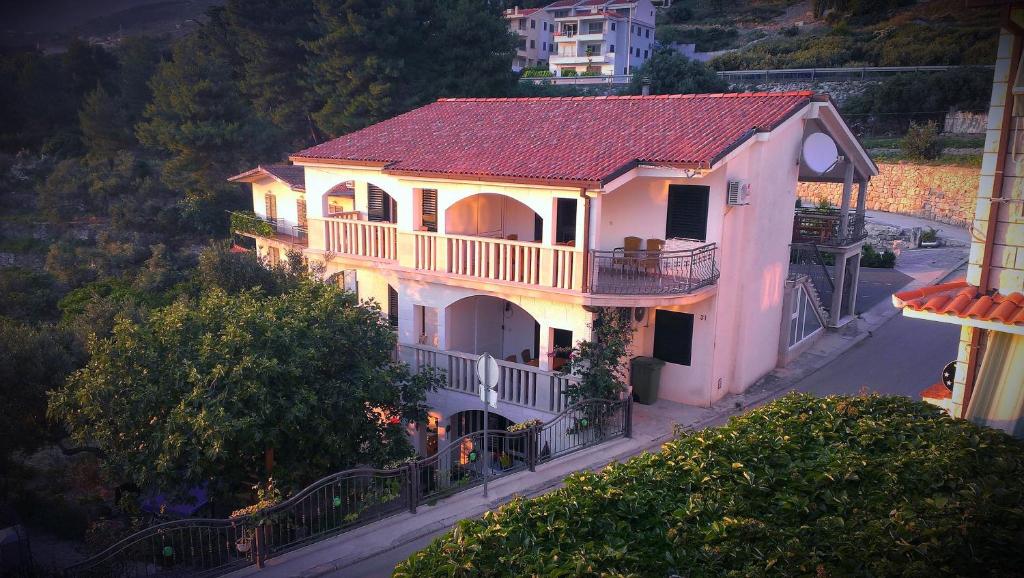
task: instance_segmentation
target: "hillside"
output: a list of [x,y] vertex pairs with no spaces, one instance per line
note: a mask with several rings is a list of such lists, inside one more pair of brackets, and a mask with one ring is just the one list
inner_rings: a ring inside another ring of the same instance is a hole
[[[662,42],[695,43],[697,52],[709,53],[710,65],[719,70],[856,66],[987,65],[994,61],[998,31],[998,8],[964,8],[963,0],[930,0],[919,2],[896,0],[852,3],[839,0],[753,0],[746,2],[735,0],[677,0],[671,7],[659,13],[657,35]],[[826,8],[834,5],[846,5],[846,9]]]

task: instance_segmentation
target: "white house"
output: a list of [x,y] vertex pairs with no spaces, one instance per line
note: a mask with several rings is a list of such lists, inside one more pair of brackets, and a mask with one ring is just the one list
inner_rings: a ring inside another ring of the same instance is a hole
[[515,7],[505,10],[505,17],[509,24],[509,29],[518,35],[517,53],[513,61],[513,70],[517,72],[525,68],[534,67],[547,68],[550,55],[555,52],[554,35],[554,20],[551,13],[542,8],[526,8]]
[[587,75],[622,75],[629,74],[651,56],[655,39],[655,9],[650,0],[625,1],[621,0],[585,0],[579,1],[561,0],[544,8],[554,15],[556,53],[550,56],[550,70],[558,76]]
[[[502,99],[445,99],[290,156],[293,165],[260,167],[231,179],[252,184],[255,212],[275,221],[279,234],[255,239],[259,253],[272,259],[291,248],[324,265],[332,280],[381,305],[397,328],[400,357],[416,366],[435,365],[447,370],[448,388],[430,396],[433,413],[421,442],[426,452],[450,434],[471,431],[480,403],[472,370],[474,359],[486,351],[501,360],[499,420],[547,419],[565,407],[562,348],[589,337],[596,308],[613,306],[634,319],[633,354],[663,359],[659,398],[705,407],[729,393],[740,393],[820,332],[826,320],[805,276],[789,270],[798,179],[843,181],[846,203],[840,231],[846,230],[854,182],[864,183],[878,172],[828,98],[808,92],[777,93]],[[811,172],[801,161],[801,142],[819,131],[833,138],[841,158],[824,172]],[[862,236],[838,241],[826,235],[820,240],[840,254],[858,255]],[[837,289],[841,299],[853,299],[859,262],[855,256],[847,264],[854,289]]]

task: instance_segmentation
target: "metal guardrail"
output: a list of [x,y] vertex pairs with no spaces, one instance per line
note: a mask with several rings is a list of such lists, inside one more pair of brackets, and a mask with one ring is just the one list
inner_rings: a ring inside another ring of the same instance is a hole
[[591,284],[591,292],[596,294],[641,295],[685,294],[716,283],[720,273],[716,262],[717,246],[714,242],[693,249],[673,251],[622,250],[604,251],[592,251],[593,261]]
[[866,238],[867,234],[864,215],[851,210],[848,216],[845,230],[843,230],[842,215],[840,209],[797,209],[795,214],[792,239],[793,243],[811,243],[823,246],[840,247],[850,245]]
[[265,238],[287,243],[293,245],[308,245],[308,228],[297,225],[288,225],[277,219],[267,218],[241,212],[228,211],[232,224],[232,232]]
[[789,271],[789,275],[806,275],[817,292],[821,307],[826,311],[830,310],[833,295],[835,288],[835,283],[832,278],[832,273],[828,267],[834,264],[834,256],[830,254],[829,257],[833,262],[827,262],[825,257],[813,243],[793,243],[791,247]]
[[[821,68],[741,70],[717,71],[718,76],[729,82],[750,82],[827,81],[860,80],[890,76],[898,74],[921,72],[936,72],[960,68],[980,68],[995,69],[990,65],[968,66],[939,65],[933,66],[865,67],[845,67]],[[520,82],[537,84],[570,85],[604,84],[623,85],[630,83],[632,75],[616,75],[593,77],[521,77]]]
[[[417,507],[497,478],[525,470],[534,471],[537,465],[612,439],[631,436],[632,403],[629,397],[621,400],[588,399],[568,407],[550,421],[514,432],[500,431],[474,432],[452,441],[433,455],[389,470],[365,468],[347,470],[326,476],[284,501],[258,512],[228,519],[184,519],[156,525],[129,536],[96,555],[65,570],[66,577],[217,576],[255,564],[261,567],[267,559],[406,510],[416,514]],[[484,471],[483,451],[495,456],[488,471]]]

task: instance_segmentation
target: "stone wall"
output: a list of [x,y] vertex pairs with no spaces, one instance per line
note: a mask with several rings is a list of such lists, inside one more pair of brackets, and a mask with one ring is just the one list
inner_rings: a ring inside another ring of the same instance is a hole
[[[966,227],[973,221],[979,182],[979,169],[974,167],[920,165],[907,163],[879,164],[880,173],[869,182],[866,209],[912,215],[959,226]],[[807,204],[814,204],[824,198],[836,206],[840,206],[842,185],[833,183],[798,183],[798,196]],[[852,207],[856,199],[856,185],[850,202]]]

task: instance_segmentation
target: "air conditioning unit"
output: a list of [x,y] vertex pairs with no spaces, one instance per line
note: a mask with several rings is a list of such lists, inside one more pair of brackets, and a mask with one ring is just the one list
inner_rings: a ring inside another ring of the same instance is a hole
[[734,180],[728,181],[727,188],[727,204],[731,206],[740,206],[749,204],[749,184],[739,181]]

